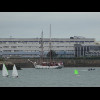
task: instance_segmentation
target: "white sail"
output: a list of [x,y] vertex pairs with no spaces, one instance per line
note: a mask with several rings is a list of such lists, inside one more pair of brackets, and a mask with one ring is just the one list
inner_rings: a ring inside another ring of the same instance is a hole
[[12,74],[13,77],[18,77],[18,73],[15,65],[14,63]]
[[2,72],[2,76],[8,76],[8,74],[9,76],[8,71],[6,67],[4,63],[3,65]]

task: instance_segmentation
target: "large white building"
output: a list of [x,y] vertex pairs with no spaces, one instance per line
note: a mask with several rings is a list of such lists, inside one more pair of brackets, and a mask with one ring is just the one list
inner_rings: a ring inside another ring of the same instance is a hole
[[[18,56],[29,57],[39,57],[40,55],[41,47],[40,49],[41,43],[41,38],[0,38],[0,55],[4,57]],[[75,37],[65,38],[51,38],[51,49],[55,51],[58,55],[58,56],[71,57],[75,57],[75,44],[88,45],[95,45],[95,39],[93,38],[87,38],[79,37],[73,36]],[[46,55],[49,51],[50,50],[49,46],[50,40],[49,38],[44,38],[43,41],[43,46],[44,56],[46,56]]]

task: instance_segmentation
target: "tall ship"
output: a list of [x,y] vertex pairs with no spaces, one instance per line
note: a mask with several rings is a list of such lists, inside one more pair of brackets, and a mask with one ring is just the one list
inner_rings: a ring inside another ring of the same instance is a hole
[[64,67],[63,62],[56,62],[52,60],[51,54],[52,50],[51,45],[51,23],[50,26],[50,36],[49,47],[50,51],[50,55],[49,59],[50,57],[49,62],[44,62],[43,59],[43,32],[42,30],[41,37],[41,44],[40,49],[41,47],[40,58],[40,63],[38,64],[35,62],[33,63],[35,68],[40,69],[40,68],[43,69],[43,68],[46,69],[59,69],[63,67]]

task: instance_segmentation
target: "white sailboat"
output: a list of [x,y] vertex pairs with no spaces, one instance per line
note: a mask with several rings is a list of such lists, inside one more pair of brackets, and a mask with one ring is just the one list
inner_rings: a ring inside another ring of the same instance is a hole
[[16,78],[17,76],[18,78],[18,72],[14,63],[12,74],[12,77]]
[[63,67],[63,63],[62,62],[58,63],[57,63],[53,61],[51,61],[51,23],[50,26],[50,40],[49,44],[50,54],[50,61],[48,62],[43,62],[43,32],[42,30],[41,41],[41,53],[40,58],[41,56],[40,65],[37,65],[36,61],[35,63],[34,61],[34,67],[38,69],[58,69]]
[[60,69],[64,66],[60,64],[56,65],[48,65],[47,62],[46,65],[42,65],[44,63],[45,63],[44,61],[41,65],[36,65],[35,66],[36,69]]
[[9,76],[8,71],[4,63],[3,65],[2,72],[2,76],[7,77]]

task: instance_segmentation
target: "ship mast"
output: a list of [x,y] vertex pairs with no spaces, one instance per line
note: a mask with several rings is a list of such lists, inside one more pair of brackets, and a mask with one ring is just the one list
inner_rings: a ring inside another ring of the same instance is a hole
[[51,23],[50,26],[50,39],[49,43],[50,53],[50,64],[51,62]]
[[40,42],[41,46],[40,45],[41,50],[40,55],[40,64],[42,64],[43,60],[43,30],[42,30]]

